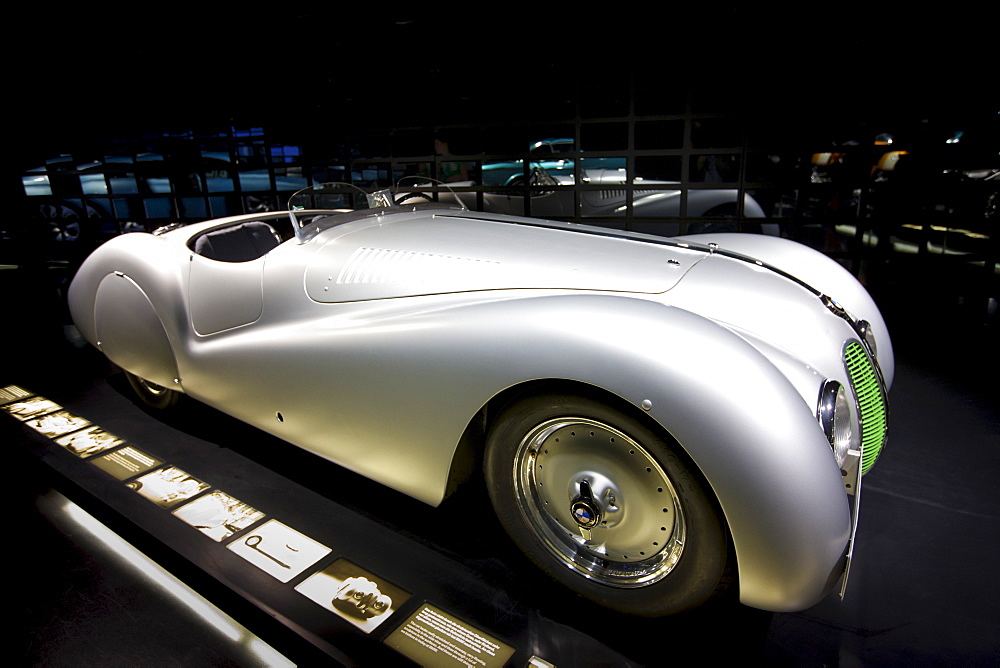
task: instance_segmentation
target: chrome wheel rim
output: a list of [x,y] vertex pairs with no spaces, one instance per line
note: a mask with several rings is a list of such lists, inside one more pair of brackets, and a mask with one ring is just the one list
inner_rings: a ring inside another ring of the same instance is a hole
[[169,390],[164,387],[140,378],[139,383],[144,391],[155,397],[159,397],[167,393]]
[[614,427],[587,418],[569,417],[549,420],[534,427],[522,440],[516,454],[513,473],[516,502],[525,521],[557,560],[580,575],[607,585],[622,588],[644,587],[665,578],[677,564],[684,549],[686,521],[674,485],[654,457],[639,443]]

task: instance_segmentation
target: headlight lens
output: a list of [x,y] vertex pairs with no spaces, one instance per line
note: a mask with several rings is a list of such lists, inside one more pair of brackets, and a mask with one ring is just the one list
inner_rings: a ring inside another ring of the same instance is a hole
[[834,380],[827,380],[821,390],[817,415],[821,426],[833,450],[835,458],[839,467],[843,468],[849,452],[855,445],[855,431],[851,405],[846,389],[842,384]]

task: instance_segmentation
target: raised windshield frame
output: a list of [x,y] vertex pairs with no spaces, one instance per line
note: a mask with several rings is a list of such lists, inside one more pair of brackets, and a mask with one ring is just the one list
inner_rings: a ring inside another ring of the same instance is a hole
[[[451,209],[468,211],[467,207],[448,185],[428,177],[403,177],[394,186],[369,192],[348,182],[329,182],[314,184],[293,193],[288,199],[288,210],[296,240],[300,244],[305,243],[324,230],[345,223],[365,218],[393,213],[426,209]],[[321,202],[325,199],[351,203],[349,208],[331,208],[332,215],[318,217],[310,214],[308,223],[300,219],[298,212],[314,211],[324,208]]]

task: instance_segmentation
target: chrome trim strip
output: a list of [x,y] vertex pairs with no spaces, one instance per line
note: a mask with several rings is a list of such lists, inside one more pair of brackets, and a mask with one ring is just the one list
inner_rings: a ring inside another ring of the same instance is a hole
[[854,476],[853,485],[853,504],[851,522],[851,530],[846,557],[846,561],[839,594],[842,601],[845,596],[856,539],[856,534],[859,521],[861,488],[862,477],[861,454],[861,450],[851,450],[848,455],[847,471],[851,472]]

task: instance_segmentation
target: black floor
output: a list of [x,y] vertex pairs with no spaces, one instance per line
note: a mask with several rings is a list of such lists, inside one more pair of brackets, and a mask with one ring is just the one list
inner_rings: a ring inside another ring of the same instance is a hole
[[[633,621],[580,608],[571,599],[550,594],[508,549],[498,545],[492,527],[480,516],[469,516],[470,497],[434,510],[407,503],[401,516],[396,498],[349,474],[322,471],[323,482],[300,472],[313,468],[312,461],[291,447],[276,454],[252,449],[239,453],[278,476],[285,476],[404,541],[481,580],[488,591],[502,591],[539,637],[532,641],[565,659],[560,665],[617,664],[606,656],[639,665],[667,665],[675,660],[724,655],[733,661],[783,666],[996,665],[1000,662],[1000,587],[991,570],[1000,546],[1000,411],[996,387],[998,342],[996,326],[985,325],[981,313],[943,299],[931,304],[901,290],[882,295],[897,347],[897,375],[891,394],[891,443],[866,480],[857,548],[846,599],[832,596],[806,612],[773,615],[735,606],[677,619]],[[133,523],[101,508],[101,500],[37,458],[33,437],[9,417],[0,415],[0,435],[9,453],[15,491],[16,542],[11,581],[17,585],[15,664],[47,666],[192,666],[261,665],[246,636],[233,640],[200,621],[189,609],[146,580],[60,512],[61,494],[71,497],[295,663],[306,665],[335,661],[316,646],[213,579]],[[232,434],[255,438],[211,411],[197,407],[179,423],[160,423],[129,402],[120,378],[90,350],[69,346],[57,321],[28,308],[10,307],[17,320],[8,324],[7,360],[0,370],[0,386],[13,382],[89,415],[114,414],[126,428],[153,438],[194,438],[213,443]],[[395,654],[374,652],[349,639],[340,660],[365,665],[384,665]],[[459,536],[448,528],[464,522],[470,529]],[[586,649],[584,637],[607,654]]]

